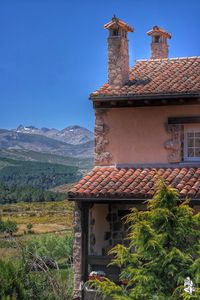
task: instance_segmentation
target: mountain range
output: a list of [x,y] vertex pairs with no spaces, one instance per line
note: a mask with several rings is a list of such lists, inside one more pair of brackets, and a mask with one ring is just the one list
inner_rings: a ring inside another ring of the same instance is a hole
[[11,150],[26,150],[33,151],[41,153],[46,153],[50,154],[70,157],[89,158],[93,158],[93,133],[87,129],[76,125],[67,127],[62,130],[45,128],[37,128],[34,126],[24,126],[20,125],[15,129],[10,130],[4,129],[0,129],[0,150],[4,149]]
[[33,126],[27,126],[19,125],[16,129],[12,130],[13,132],[26,134],[35,135],[40,135],[60,141],[75,145],[79,144],[83,144],[85,143],[93,140],[93,133],[87,129],[77,125],[69,126],[61,130],[56,129],[52,128],[51,129],[47,128],[42,128],[40,129]]

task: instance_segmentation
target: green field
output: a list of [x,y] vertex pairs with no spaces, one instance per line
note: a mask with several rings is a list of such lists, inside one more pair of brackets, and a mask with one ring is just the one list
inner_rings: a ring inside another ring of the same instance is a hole
[[[18,228],[17,232],[13,236],[16,240],[18,242],[34,239],[39,235],[52,234],[56,234],[60,235],[71,234],[72,227],[73,209],[73,203],[66,201],[57,201],[59,202],[29,203],[24,203],[22,202],[15,204],[0,205],[0,215],[2,220],[4,221],[8,220],[16,222]],[[4,234],[0,234],[0,257],[7,257],[11,258],[12,256],[16,255],[17,251],[15,247],[10,247],[10,240],[5,239]],[[27,225],[31,223],[32,225],[32,233],[28,235]]]
[[26,203],[22,202],[14,204],[0,205],[0,214],[3,221],[9,220],[13,221],[17,223],[18,229],[16,235],[21,235],[26,229],[26,225],[30,223],[33,225],[33,229],[32,229],[35,234],[40,233],[54,232],[65,231],[70,231],[72,227],[73,209],[73,204],[66,200],[67,201],[46,202],[42,202]]

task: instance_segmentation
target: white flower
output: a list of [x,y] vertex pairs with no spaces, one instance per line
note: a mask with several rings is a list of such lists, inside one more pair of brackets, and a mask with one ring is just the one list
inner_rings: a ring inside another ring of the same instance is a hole
[[185,286],[184,291],[190,294],[191,296],[192,294],[195,290],[194,285],[191,279],[189,278],[191,277],[187,277],[184,282],[184,288]]

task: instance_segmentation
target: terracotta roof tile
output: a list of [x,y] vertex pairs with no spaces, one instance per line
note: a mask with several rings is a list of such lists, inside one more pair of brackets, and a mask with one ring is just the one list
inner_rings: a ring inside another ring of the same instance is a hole
[[126,169],[111,167],[106,168],[96,167],[90,172],[69,191],[69,199],[77,199],[81,198],[96,199],[101,198],[110,199],[119,197],[123,199],[124,198],[132,199],[139,198],[144,199],[153,197],[155,184],[160,175],[166,183],[176,188],[182,197],[191,197],[195,199],[200,198],[200,168],[167,168],[157,169],[153,168],[137,169],[132,168]]
[[138,60],[134,66],[130,71],[129,82],[120,89],[114,89],[107,83],[98,90],[90,95],[94,100],[96,96],[111,96],[142,95],[177,94],[181,93],[186,94],[200,93],[200,57],[189,57],[187,58],[170,58],[164,59],[142,60]]

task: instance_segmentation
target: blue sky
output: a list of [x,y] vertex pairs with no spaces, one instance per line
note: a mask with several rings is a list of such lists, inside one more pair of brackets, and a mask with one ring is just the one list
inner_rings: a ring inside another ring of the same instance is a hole
[[170,57],[195,56],[200,55],[200,20],[199,16],[200,6],[200,1],[196,0],[185,1],[181,0],[103,0],[99,1],[83,0],[0,0],[0,128],[14,128],[20,124],[27,125],[34,125],[38,127],[52,127],[61,129],[69,125],[76,124],[92,129],[94,120],[92,106],[88,98],[90,93],[107,81],[107,33],[102,26],[109,21],[114,14],[134,27],[136,32],[129,34],[130,65],[133,65],[136,59],[150,58],[150,38],[145,34],[152,26],[157,25],[172,33],[172,38],[169,43]]

